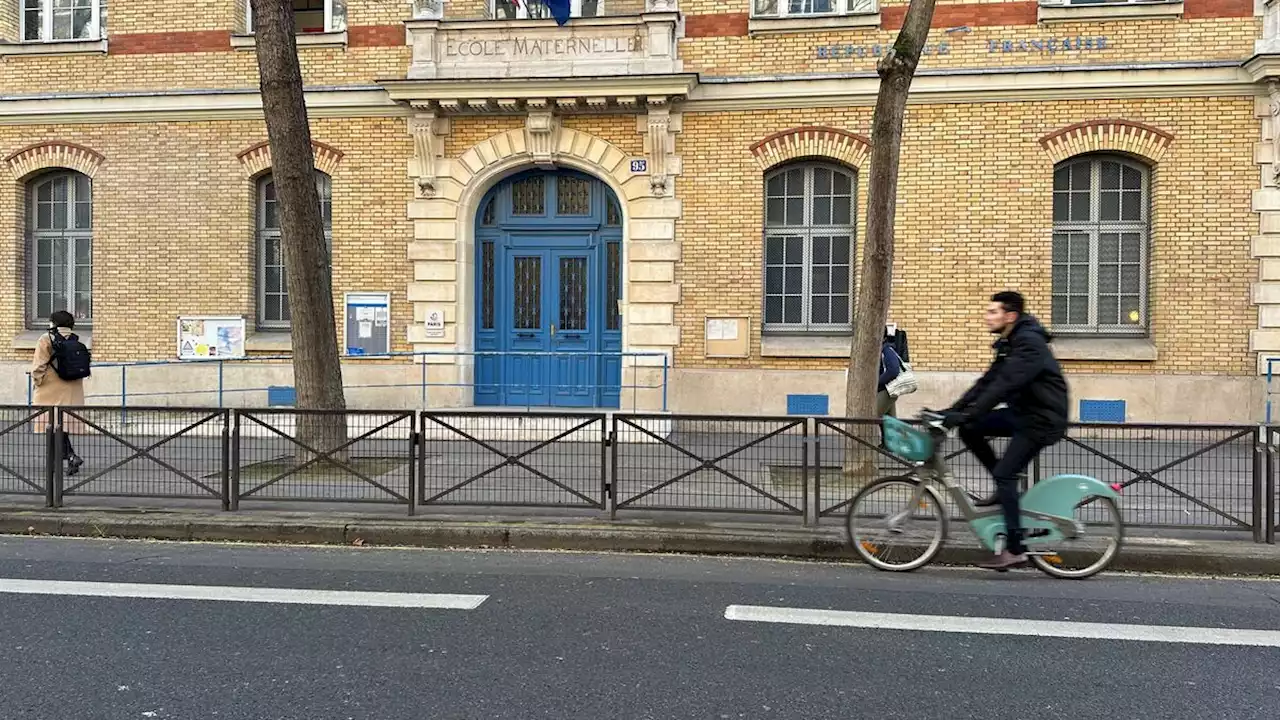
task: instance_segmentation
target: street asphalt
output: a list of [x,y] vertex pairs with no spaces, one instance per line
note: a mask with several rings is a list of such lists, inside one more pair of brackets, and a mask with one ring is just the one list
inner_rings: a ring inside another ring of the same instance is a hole
[[[532,552],[286,547],[0,537],[0,641],[5,652],[0,685],[0,717],[26,720],[225,719],[506,719],[955,718],[1275,718],[1280,693],[1280,582],[1110,574],[1084,582],[1054,580],[1029,569],[1004,574],[938,568],[907,575],[885,575],[860,566],[774,560]],[[740,621],[725,618],[735,605],[935,616],[923,631]],[[297,602],[319,602],[316,589],[356,593],[334,605],[179,599],[192,586],[218,586],[212,594],[292,588]],[[1063,638],[1087,623],[1134,625],[1145,640]],[[1239,628],[1243,640],[1169,642],[1176,634],[1153,626],[1200,627],[1203,638]],[[986,618],[974,632],[936,632],[949,618]],[[422,607],[371,607],[391,597]],[[1036,621],[1017,631],[1001,621],[1008,618]],[[477,595],[485,599],[477,606],[448,606]]]

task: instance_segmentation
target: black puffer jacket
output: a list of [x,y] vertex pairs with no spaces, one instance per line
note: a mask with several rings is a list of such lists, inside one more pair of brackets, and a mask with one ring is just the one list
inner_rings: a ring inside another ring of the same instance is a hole
[[1020,422],[1030,430],[1045,435],[1059,435],[1066,430],[1069,417],[1068,387],[1060,365],[1048,346],[1050,335],[1034,316],[1023,314],[1015,324],[1010,334],[994,342],[995,357],[990,367],[972,388],[953,405],[952,410],[961,413],[972,420],[987,413],[1001,403],[1007,403]]

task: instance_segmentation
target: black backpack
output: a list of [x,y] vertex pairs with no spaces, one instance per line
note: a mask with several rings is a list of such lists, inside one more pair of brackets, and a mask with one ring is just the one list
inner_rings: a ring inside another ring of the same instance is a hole
[[51,366],[58,377],[65,381],[73,381],[85,379],[91,376],[91,352],[74,333],[64,338],[56,329],[50,331],[53,351],[51,361]]

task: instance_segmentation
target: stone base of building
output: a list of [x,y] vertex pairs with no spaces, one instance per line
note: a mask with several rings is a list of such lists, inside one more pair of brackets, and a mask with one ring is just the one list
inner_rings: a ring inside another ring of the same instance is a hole
[[[1072,416],[1079,420],[1082,400],[1124,401],[1123,421],[1134,423],[1212,423],[1235,424],[1259,422],[1265,418],[1266,385],[1263,379],[1230,376],[1129,374],[1123,375],[1069,374]],[[757,369],[679,369],[671,371],[670,410],[675,413],[745,414],[786,415],[789,395],[827,396],[828,415],[844,416],[846,372]],[[918,372],[919,390],[898,400],[898,415],[906,418],[923,407],[946,408],[979,377],[973,373]]]
[[[620,408],[623,412],[731,415],[787,415],[789,396],[802,395],[827,404],[827,415],[844,416],[845,372],[766,369],[668,369],[644,367],[624,370]],[[1068,377],[1072,393],[1072,419],[1080,419],[1082,402],[1103,401],[1109,411],[1122,413],[1116,420],[1134,423],[1211,423],[1240,424],[1264,421],[1267,392],[1265,379],[1227,376],[1129,374],[1125,375],[1073,374]],[[293,385],[292,367],[284,363],[231,362],[220,368],[212,363],[97,368],[86,388],[89,405],[117,406],[125,396],[129,406],[265,408]],[[411,362],[364,361],[343,363],[349,408],[394,410],[475,408],[472,373],[468,364],[439,365]],[[918,372],[920,390],[899,400],[897,413],[905,418],[923,407],[946,407],[978,377],[972,373]],[[30,391],[24,363],[6,363],[0,366],[0,405],[27,405]],[[524,407],[486,408],[520,412]],[[822,413],[806,409],[798,414]]]

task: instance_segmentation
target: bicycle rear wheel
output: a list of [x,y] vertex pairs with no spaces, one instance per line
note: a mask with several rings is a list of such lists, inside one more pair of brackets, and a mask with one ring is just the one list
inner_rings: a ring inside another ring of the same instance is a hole
[[920,481],[911,477],[892,477],[878,480],[864,487],[851,501],[846,523],[848,541],[863,560],[877,569],[888,571],[912,571],[929,563],[941,548],[948,530],[948,516],[941,497],[933,487],[925,485],[918,501],[913,503]]
[[1054,577],[1069,579],[1083,579],[1095,575],[1108,567],[1114,560],[1123,544],[1124,526],[1118,507],[1112,498],[1095,496],[1080,503],[1075,509],[1074,519],[1085,526],[1085,531],[1079,538],[1063,540],[1050,553],[1029,555],[1031,562],[1040,570]]

